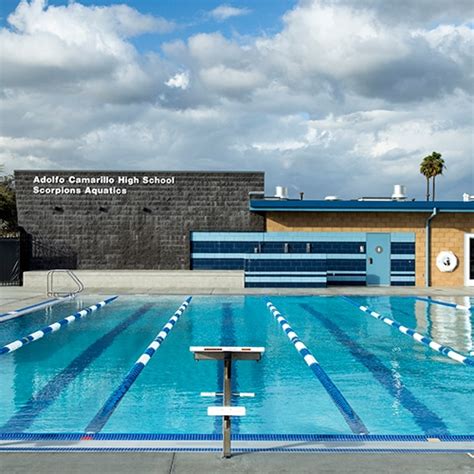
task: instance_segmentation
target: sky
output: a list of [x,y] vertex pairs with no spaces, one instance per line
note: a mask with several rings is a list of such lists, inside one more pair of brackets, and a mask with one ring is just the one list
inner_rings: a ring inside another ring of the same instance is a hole
[[469,0],[238,0],[230,2],[209,0],[128,0],[124,1],[0,0],[0,162],[8,173],[15,169],[160,170],[266,171],[266,194],[273,194],[276,185],[289,187],[290,198],[305,192],[305,198],[321,199],[330,194],[347,200],[364,196],[391,196],[393,184],[405,184],[409,198],[424,199],[425,179],[418,171],[422,158],[434,151],[442,153],[447,168],[436,182],[438,200],[461,200],[463,192],[474,194],[474,104],[474,4]]

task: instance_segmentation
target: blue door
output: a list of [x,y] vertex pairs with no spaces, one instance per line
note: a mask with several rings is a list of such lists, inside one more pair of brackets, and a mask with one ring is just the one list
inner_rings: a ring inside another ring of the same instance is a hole
[[390,286],[390,233],[367,233],[366,241],[367,255],[367,264],[366,268],[367,274],[367,286]]

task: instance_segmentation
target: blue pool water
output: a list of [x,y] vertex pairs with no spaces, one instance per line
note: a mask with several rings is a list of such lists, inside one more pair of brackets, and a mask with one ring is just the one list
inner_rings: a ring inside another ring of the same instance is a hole
[[[221,420],[207,416],[207,406],[221,404],[221,399],[200,397],[200,392],[221,391],[222,365],[213,361],[195,362],[188,348],[193,345],[225,345],[264,346],[266,351],[261,362],[236,361],[233,375],[234,391],[255,392],[255,398],[235,398],[233,404],[247,407],[247,416],[233,419],[233,432],[244,434],[350,434],[351,430],[332,400],[285,335],[267,308],[265,298],[253,296],[195,296],[191,304],[124,398],[103,429],[102,433],[221,433]],[[270,298],[308,347],[372,434],[474,434],[474,370],[435,352],[362,312],[339,297],[275,297]],[[148,345],[184,300],[182,296],[136,297],[122,296],[114,302],[61,330],[10,354],[0,356],[0,432],[82,432]],[[471,312],[431,304],[408,297],[352,297],[357,301],[466,355],[474,349]],[[88,296],[0,324],[0,347],[103,298]],[[456,303],[473,304],[468,298],[457,298]]]

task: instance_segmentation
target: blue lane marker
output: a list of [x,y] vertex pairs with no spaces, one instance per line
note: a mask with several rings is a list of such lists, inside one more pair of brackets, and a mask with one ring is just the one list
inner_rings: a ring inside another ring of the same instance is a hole
[[19,309],[4,313],[0,314],[0,323],[3,318],[9,317],[15,317],[30,311],[36,308],[40,309],[43,307],[51,306],[56,303],[64,301],[70,298],[64,298],[60,299],[54,298],[55,299],[46,300],[42,302],[27,306]]
[[391,396],[400,402],[402,406],[410,412],[418,426],[429,436],[435,436],[439,435],[446,436],[450,435],[446,425],[441,418],[429,409],[424,403],[417,399],[411,391],[405,386],[401,380],[395,378],[391,371],[383,363],[380,359],[355,341],[334,322],[307,304],[299,304],[308,313],[318,318],[335,338],[350,351],[353,356],[369,370],[372,375],[387,391]]
[[416,300],[423,301],[432,304],[436,304],[457,309],[466,310],[472,310],[473,308],[472,306],[468,306],[437,300],[435,300],[431,298],[415,297]]
[[152,307],[152,303],[148,303],[140,308],[110,331],[93,343],[79,355],[64,369],[54,377],[0,428],[0,432],[21,432],[29,428],[38,416],[55,401],[63,390],[110,346],[116,337],[124,331],[131,325],[136,322]]
[[33,332],[0,348],[0,355],[8,354],[32,342],[34,342],[42,338],[46,335],[57,331],[75,321],[83,318],[87,315],[97,310],[114,301],[119,296],[114,296],[77,312],[45,327],[39,330]]
[[365,435],[369,433],[367,428],[361,419],[348,402],[343,395],[324,370],[308,348],[299,338],[288,322],[271,302],[267,301],[267,307],[281,326],[281,328],[300,355],[303,357],[304,361],[321,383],[328,394],[344,418],[353,433]]
[[[223,346],[236,346],[235,329],[233,318],[232,303],[222,303],[222,321],[220,345]],[[223,369],[224,365],[223,361],[217,361],[217,391],[220,392],[223,386]],[[232,379],[233,387],[231,388],[232,392],[238,392],[237,365],[234,363],[232,367]],[[233,417],[232,422],[232,429],[233,433],[238,434],[240,431],[240,417]],[[216,434],[222,433],[222,420],[218,417],[214,417],[214,430]],[[217,397],[216,401],[216,405],[222,405],[222,397]]]
[[191,302],[192,297],[188,297],[174,314],[168,321],[136,362],[117,388],[113,392],[99,411],[85,429],[85,433],[98,433],[105,425],[125,395],[137,378],[161,345],[167,336]]

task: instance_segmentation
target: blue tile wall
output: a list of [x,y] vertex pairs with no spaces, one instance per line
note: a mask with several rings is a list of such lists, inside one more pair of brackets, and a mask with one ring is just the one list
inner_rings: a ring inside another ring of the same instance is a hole
[[258,241],[234,242],[225,242],[211,241],[207,242],[201,241],[196,241],[198,242],[191,241],[191,253],[253,253],[255,248],[258,247]]
[[308,271],[322,271],[326,272],[327,266],[325,259],[313,259],[309,260],[299,259],[280,260],[276,259],[268,260],[252,259],[251,254],[245,263],[245,271],[254,272],[252,271],[284,272],[292,272],[297,271],[301,272]]
[[264,283],[256,282],[257,283],[249,282],[245,282],[245,287],[248,288],[308,288],[327,287],[326,283],[322,283],[292,282],[280,282],[282,283],[274,282],[268,282]]
[[195,270],[242,270],[244,266],[244,259],[194,259],[194,257],[191,261],[192,269]]
[[402,271],[415,271],[415,260],[399,260],[395,258],[391,258],[391,272]]
[[340,270],[365,271],[366,269],[366,262],[365,258],[363,259],[331,259],[333,258],[327,260],[327,267],[328,271]]
[[391,253],[394,254],[414,254],[415,252],[415,242],[406,242],[402,243],[398,242],[392,242],[391,245]]
[[[245,270],[245,287],[319,287],[329,285],[343,285],[362,286],[366,284],[366,233],[290,232],[267,233],[255,232],[192,232],[191,237],[191,269]],[[398,286],[413,286],[415,282],[415,233],[391,233],[391,284]]]
[[415,234],[405,234],[404,241],[401,241],[402,237],[398,236],[397,240],[392,237],[391,248],[391,286],[415,286]]
[[285,253],[285,244],[287,244],[289,253],[307,253],[307,244],[309,244],[310,253],[357,254],[355,253],[365,254],[365,242],[334,242],[330,241],[316,242],[305,241],[299,242],[291,241],[271,242],[254,240],[256,241],[246,241],[242,242],[238,241],[233,242],[227,241],[191,241],[191,253],[254,253],[256,247],[260,246],[261,253]]

